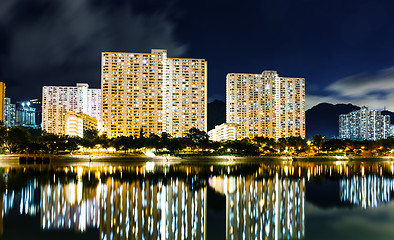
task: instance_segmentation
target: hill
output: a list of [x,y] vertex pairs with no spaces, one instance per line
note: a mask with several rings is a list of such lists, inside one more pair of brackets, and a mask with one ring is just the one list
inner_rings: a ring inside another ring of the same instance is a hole
[[322,103],[317,105],[306,111],[306,136],[309,140],[313,135],[323,135],[327,137],[327,138],[338,137],[339,133],[339,114],[346,114],[360,109],[360,107],[350,104],[338,104]]
[[[317,105],[306,111],[306,136],[308,140],[315,135],[323,135],[327,137],[327,138],[338,137],[339,131],[339,114],[346,114],[360,109],[360,107],[355,105],[349,104],[338,104],[322,103]],[[226,105],[224,101],[216,100],[208,104],[208,130],[212,130],[215,126],[226,122]],[[382,111],[382,115],[390,115],[392,125],[394,122],[394,113],[389,111]]]

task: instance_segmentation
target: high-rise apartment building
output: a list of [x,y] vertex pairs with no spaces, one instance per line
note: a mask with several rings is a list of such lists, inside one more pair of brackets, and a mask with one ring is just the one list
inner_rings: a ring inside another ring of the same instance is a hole
[[305,82],[304,78],[297,78],[279,77],[276,71],[265,71],[261,74],[231,73],[227,74],[226,93],[226,123],[235,123],[239,125],[239,132],[237,137],[243,138],[247,137],[251,138],[260,136],[278,139],[283,137],[298,136],[305,138]]
[[381,139],[385,139],[391,135],[390,115],[382,115],[381,111],[375,110],[370,110],[366,107],[362,107],[360,110],[354,111],[348,114],[341,114],[339,117],[339,137],[343,139],[366,140],[371,140],[375,141]]
[[206,109],[207,103],[207,62],[203,59],[173,58],[167,58],[167,50],[152,49],[151,53],[102,52],[102,72],[101,76],[102,96],[103,128],[108,137],[127,136],[139,136],[141,131],[148,135],[152,133],[159,134],[165,132],[175,137],[181,137],[186,135],[189,129],[194,127],[206,131],[207,121]]
[[61,134],[65,134],[65,117],[67,112],[83,113],[95,118],[99,121],[101,120],[101,89],[90,89],[88,85],[79,83],[75,86],[44,86],[43,89],[42,112],[42,129],[49,133]]
[[5,84],[2,82],[0,82],[0,121],[4,123],[5,117],[4,119],[5,115],[4,117],[5,109]]
[[4,126],[7,128],[11,128],[15,126],[16,126],[16,105],[11,103],[11,98],[6,97],[5,99],[5,103],[4,120]]

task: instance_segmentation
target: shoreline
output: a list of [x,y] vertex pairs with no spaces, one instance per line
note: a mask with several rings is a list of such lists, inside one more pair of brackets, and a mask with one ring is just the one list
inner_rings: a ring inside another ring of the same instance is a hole
[[291,162],[306,162],[345,161],[363,162],[364,161],[394,161],[394,156],[377,156],[373,157],[353,156],[348,157],[346,156],[315,156],[311,157],[291,156],[201,156],[195,156],[197,155],[190,156],[186,155],[180,156],[165,156],[161,155],[150,157],[141,154],[129,155],[120,155],[105,154],[99,155],[95,154],[83,155],[74,155],[66,154],[68,155],[45,154],[5,154],[0,156],[0,161],[18,161],[20,157],[49,157],[52,162],[75,162],[73,161],[82,162],[112,162],[116,163],[121,162],[147,162],[151,161],[156,162],[166,161],[175,162],[187,162],[185,161],[194,162],[228,162],[228,161],[236,163],[255,161],[256,162],[270,162],[274,161]]

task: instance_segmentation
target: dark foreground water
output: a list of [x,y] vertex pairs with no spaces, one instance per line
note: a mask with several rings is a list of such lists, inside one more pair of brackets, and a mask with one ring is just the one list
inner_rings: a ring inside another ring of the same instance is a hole
[[17,166],[1,168],[0,191],[0,227],[1,239],[93,239],[97,240],[130,239],[330,239],[394,239],[394,205],[391,199],[394,185],[393,178],[393,162],[375,162],[353,163],[337,161],[320,163],[299,163],[295,162],[246,164],[236,165],[232,162],[210,165],[191,165],[179,164],[175,165],[146,163],[132,165],[114,166],[104,164],[87,166]]

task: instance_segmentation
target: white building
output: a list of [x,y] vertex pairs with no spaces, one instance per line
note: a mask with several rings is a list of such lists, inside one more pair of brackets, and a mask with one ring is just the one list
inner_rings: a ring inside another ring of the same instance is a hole
[[44,86],[43,89],[42,112],[42,129],[48,133],[65,134],[65,116],[67,112],[84,113],[100,121],[101,119],[101,89],[90,89],[88,84],[79,83],[75,86]]
[[267,137],[276,139],[285,137],[298,136],[305,138],[305,82],[304,78],[297,78],[279,77],[276,71],[265,71],[260,74],[232,73],[227,74],[226,93],[226,123],[235,123],[239,125],[239,136],[236,138],[253,138],[257,136]]
[[238,125],[234,123],[223,123],[223,124],[215,126],[216,127],[208,132],[209,138],[209,139],[213,141],[232,140],[237,140],[237,135]]
[[370,110],[366,107],[362,107],[360,110],[354,111],[348,114],[341,114],[339,117],[339,137],[343,139],[366,140],[372,140],[374,141],[387,138],[392,135],[391,134],[390,115],[381,115],[381,111],[375,110]]
[[139,136],[141,131],[148,135],[152,133],[160,135],[163,131],[175,137],[185,137],[189,130],[194,127],[207,132],[207,63],[205,59],[185,58],[168,58],[166,50],[152,49],[151,53],[102,52],[102,69],[101,82],[102,86],[103,128],[108,137],[112,138],[120,136]]

